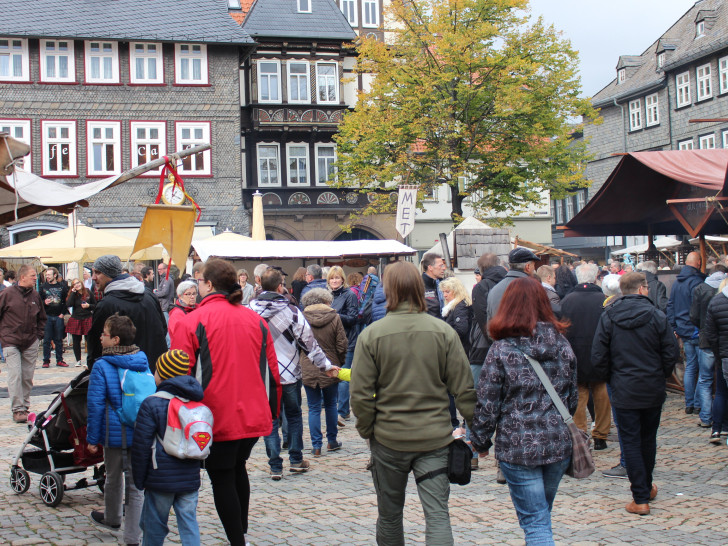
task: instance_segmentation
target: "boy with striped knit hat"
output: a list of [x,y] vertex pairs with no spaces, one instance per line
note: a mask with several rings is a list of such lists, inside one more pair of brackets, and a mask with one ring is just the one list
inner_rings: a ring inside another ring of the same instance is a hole
[[[176,516],[181,543],[185,546],[200,546],[199,528],[196,518],[196,512],[200,482],[200,459],[182,459],[169,455],[161,445],[165,434],[170,399],[157,396],[148,396],[142,403],[136,421],[135,440],[132,450],[132,465],[134,481],[137,488],[144,489],[144,502],[140,524],[143,534],[143,545],[163,545],[168,531],[167,523],[170,510],[173,505]],[[161,355],[156,362],[155,381],[157,385],[157,393],[164,392],[184,400],[199,401],[203,398],[202,386],[190,375],[190,362],[187,354],[180,350],[171,350]]]

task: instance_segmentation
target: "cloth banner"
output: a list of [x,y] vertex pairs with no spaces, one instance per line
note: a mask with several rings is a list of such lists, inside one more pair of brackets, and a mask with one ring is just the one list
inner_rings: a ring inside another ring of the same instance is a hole
[[189,252],[195,224],[196,212],[195,208],[191,206],[154,205],[146,205],[147,210],[138,233],[133,252],[148,248],[157,244],[162,244],[174,263],[183,271]]
[[418,185],[412,186],[399,186],[398,202],[396,218],[396,231],[405,239],[412,231],[414,227]]

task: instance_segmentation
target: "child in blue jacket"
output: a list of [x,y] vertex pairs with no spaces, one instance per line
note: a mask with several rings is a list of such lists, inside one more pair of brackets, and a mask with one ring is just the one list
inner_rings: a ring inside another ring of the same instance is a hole
[[92,510],[91,519],[94,524],[112,530],[120,530],[122,517],[122,502],[125,492],[124,517],[124,543],[132,546],[141,542],[141,531],[139,524],[143,498],[142,492],[135,487],[132,478],[130,451],[134,441],[134,428],[122,424],[116,410],[122,406],[122,391],[119,374],[119,368],[140,372],[149,371],[147,356],[134,343],[136,330],[130,318],[117,313],[106,320],[101,338],[102,357],[96,360],[90,374],[87,401],[88,408],[87,441],[90,453],[97,453],[99,446],[103,446],[106,477],[104,491],[105,511]]
[[[143,401],[137,416],[134,444],[132,450],[133,477],[137,488],[144,489],[144,501],[141,520],[144,546],[163,545],[169,529],[167,525],[170,509],[173,505],[176,516],[180,539],[183,546],[200,546],[200,536],[196,513],[200,483],[200,461],[195,459],[180,459],[167,454],[157,438],[164,438],[167,422],[167,414],[170,400],[155,396],[149,396]],[[190,368],[189,356],[182,350],[173,350],[162,354],[157,361],[155,376],[157,392],[165,391],[175,396],[193,401],[200,401],[203,397],[203,389],[196,379],[187,375]]]

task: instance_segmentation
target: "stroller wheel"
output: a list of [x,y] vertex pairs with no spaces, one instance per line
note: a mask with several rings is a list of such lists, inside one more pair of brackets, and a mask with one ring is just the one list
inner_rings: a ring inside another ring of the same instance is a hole
[[10,480],[10,484],[11,488],[15,493],[20,494],[24,493],[28,490],[30,485],[30,480],[29,475],[23,468],[18,467],[11,468]]
[[53,507],[57,506],[62,501],[64,490],[64,485],[62,477],[58,473],[50,471],[52,472],[47,472],[41,476],[39,487],[40,495],[43,502],[47,505]]

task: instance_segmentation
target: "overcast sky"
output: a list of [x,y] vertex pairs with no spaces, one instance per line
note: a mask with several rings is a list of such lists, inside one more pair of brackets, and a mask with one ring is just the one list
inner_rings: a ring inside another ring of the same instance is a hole
[[543,15],[545,22],[552,24],[570,40],[574,48],[579,52],[583,95],[591,97],[616,77],[616,66],[620,55],[639,55],[695,4],[695,0],[579,0],[530,0],[532,15]]

